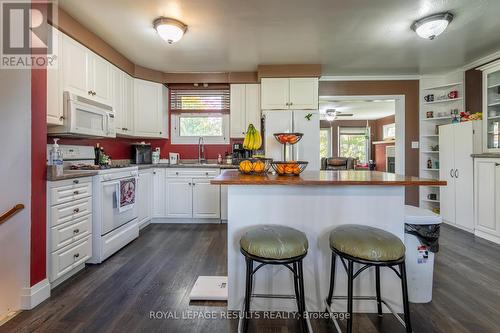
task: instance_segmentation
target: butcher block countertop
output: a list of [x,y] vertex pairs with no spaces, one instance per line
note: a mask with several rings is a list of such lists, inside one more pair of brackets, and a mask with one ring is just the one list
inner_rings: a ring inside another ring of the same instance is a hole
[[279,176],[270,174],[266,175],[244,175],[234,170],[227,170],[212,180],[210,184],[219,185],[282,185],[305,186],[309,185],[320,186],[353,186],[358,185],[365,186],[369,185],[386,186],[444,186],[448,183],[444,181],[407,176],[397,175],[390,173],[375,171],[356,171],[352,170],[334,171],[305,171],[299,176]]

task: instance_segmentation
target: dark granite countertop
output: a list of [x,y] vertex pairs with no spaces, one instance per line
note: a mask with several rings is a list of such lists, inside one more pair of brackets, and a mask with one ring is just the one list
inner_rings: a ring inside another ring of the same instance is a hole
[[49,172],[47,172],[47,181],[57,181],[71,179],[87,177],[91,177],[97,174],[99,172],[96,170],[64,170],[63,175],[61,176],[54,176]]

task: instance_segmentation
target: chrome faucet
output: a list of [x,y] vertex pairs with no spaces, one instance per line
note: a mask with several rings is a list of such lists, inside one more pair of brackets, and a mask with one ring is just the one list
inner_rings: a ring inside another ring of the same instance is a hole
[[198,163],[203,164],[207,163],[206,162],[205,153],[204,141],[203,137],[199,137],[198,144]]

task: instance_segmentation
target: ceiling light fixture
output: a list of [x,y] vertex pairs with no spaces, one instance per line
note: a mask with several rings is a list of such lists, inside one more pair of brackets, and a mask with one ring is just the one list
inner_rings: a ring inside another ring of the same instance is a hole
[[447,12],[443,13],[435,14],[415,21],[410,28],[415,31],[421,38],[433,40],[442,33],[444,32],[447,27],[454,17],[451,13]]
[[184,34],[187,30],[187,25],[175,19],[163,17],[160,17],[154,20],[153,25],[155,29],[162,39],[164,39],[168,44],[172,44],[178,41],[182,38]]
[[325,119],[330,122],[331,122],[335,120],[337,116],[337,111],[334,109],[327,109],[325,115]]

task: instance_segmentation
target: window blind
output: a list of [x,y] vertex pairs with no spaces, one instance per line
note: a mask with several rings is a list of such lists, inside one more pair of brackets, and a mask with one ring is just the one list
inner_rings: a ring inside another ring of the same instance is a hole
[[190,112],[194,111],[201,112],[205,111],[212,112],[220,112],[224,113],[229,112],[230,106],[230,93],[229,89],[170,89],[170,107],[172,112]]

